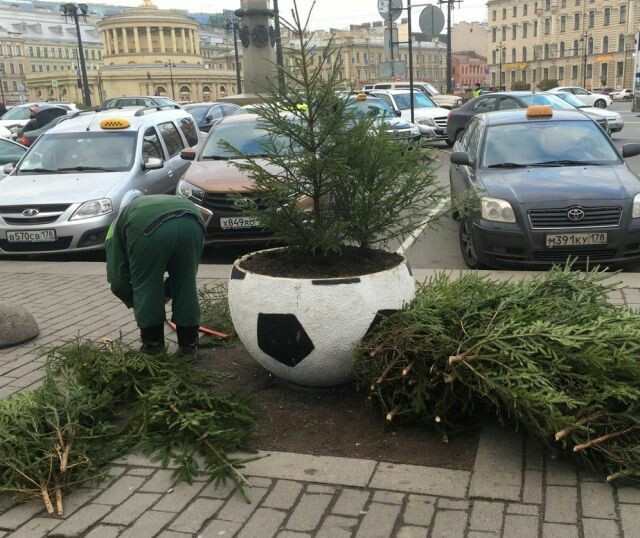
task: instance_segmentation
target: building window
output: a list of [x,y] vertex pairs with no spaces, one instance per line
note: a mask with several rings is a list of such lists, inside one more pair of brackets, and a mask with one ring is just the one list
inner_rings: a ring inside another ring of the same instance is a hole
[[9,67],[10,74],[15,74],[15,66],[12,62],[11,64],[10,62]]
[[492,64],[496,64],[497,62],[497,57],[495,49],[493,52],[492,50]]
[[507,13],[507,9],[505,8],[503,8],[502,13],[502,18],[503,20],[506,19]]
[[538,70],[534,69],[532,71],[532,82],[536,82],[537,78],[537,71]]
[[53,66],[53,70],[56,71],[57,71],[57,66],[55,63]]
[[574,40],[573,45],[573,56],[578,56],[579,52],[579,42],[578,40]]
[[70,57],[69,50],[70,49],[65,49],[65,58],[69,59],[68,58]]
[[497,14],[495,9],[494,11],[493,9],[492,14],[492,21],[496,21]]
[[607,7],[605,8],[604,9],[604,25],[607,26],[611,23],[610,22],[611,8]]
[[561,0],[561,8],[566,8],[566,0]]
[[31,70],[32,72],[36,72],[36,68],[35,64],[32,64],[31,66]]
[[579,30],[580,28],[580,15],[581,14],[577,13],[575,14],[574,15],[574,30]]
[[512,13],[512,15],[514,18],[517,17],[517,6],[513,6]]
[[38,70],[39,72],[43,72],[43,67],[42,65],[38,65]]
[[512,59],[511,61],[515,63],[517,60],[517,56],[516,49],[514,48],[512,48],[511,55]]
[[594,10],[590,10],[588,16],[588,26],[589,28],[593,28],[595,24],[595,12]]
[[512,84],[515,83],[516,77],[516,73],[515,71],[511,71],[511,82]]
[[602,63],[601,66],[600,78],[602,83],[605,84],[607,83],[608,75],[608,64],[606,63]]
[[561,41],[559,49],[559,54],[560,58],[563,58],[565,55],[565,43]]
[[527,48],[525,47],[523,47],[522,52],[522,61],[525,62],[527,61]]
[[623,4],[624,5],[620,5],[620,22],[621,24],[626,23],[627,19],[627,6]]
[[528,23],[524,22],[522,28],[522,36],[523,38],[527,38],[528,34]]
[[546,18],[544,22],[544,33],[545,35],[549,35],[550,34],[551,24],[551,20],[550,18]]
[[538,21],[534,21],[533,26],[533,35],[535,38],[538,34]]
[[545,10],[550,10],[551,8],[551,4],[550,0],[545,0]]
[[43,48],[43,54],[45,58],[48,58],[48,50],[45,46],[45,48]]
[[575,65],[573,66],[572,67],[572,80],[576,80],[578,77],[578,67],[579,66]]
[[560,32],[565,32],[566,30],[566,16],[562,15],[560,19]]
[[[547,43],[548,44],[544,44],[543,54],[543,58],[545,59],[549,59],[549,44]],[[547,78],[546,76],[545,78]]]
[[609,40],[607,36],[606,35],[603,39],[602,48],[602,52],[604,53],[608,53],[609,51]]
[[586,73],[586,77],[588,78],[592,78],[592,74],[593,69],[591,68],[594,67],[590,64],[587,65]]
[[41,57],[41,52],[40,47],[36,47],[36,57]]
[[562,65],[558,70],[558,76],[559,80],[564,80],[564,68]]
[[34,53],[33,48],[31,45],[28,50],[29,50],[29,56],[32,57],[33,57]]
[[622,62],[617,62],[616,69],[616,76],[620,77],[623,76],[624,72],[624,63]]
[[544,68],[543,73],[543,80],[548,80],[549,78],[549,70],[548,68]]
[[512,40],[516,40],[517,38],[517,26],[518,25],[514,24],[512,26]]
[[528,6],[529,5],[525,4],[523,6],[523,14],[525,17],[528,13]]
[[507,37],[507,27],[505,26],[506,27],[502,27],[502,41],[506,41]]
[[625,48],[625,38],[624,34],[620,34],[618,41],[618,51],[620,52],[624,52]]
[[19,64],[18,67],[19,73],[20,75],[24,75],[24,69],[23,64]]
[[588,38],[587,52],[589,55],[593,54],[594,50],[594,45],[593,38],[591,37]]

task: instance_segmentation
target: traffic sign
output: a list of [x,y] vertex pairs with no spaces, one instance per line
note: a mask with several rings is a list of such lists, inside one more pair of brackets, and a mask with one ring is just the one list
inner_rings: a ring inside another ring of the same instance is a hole
[[432,5],[427,5],[422,11],[419,18],[419,25],[422,32],[430,39],[439,35],[443,30],[445,22],[445,15],[439,7]]
[[378,11],[381,17],[385,20],[390,21],[388,20],[395,21],[401,16],[403,8],[403,0],[378,0]]
[[384,49],[387,60],[399,59],[398,28],[384,28]]
[[51,80],[51,86],[55,88],[56,87],[58,87],[58,80]]
[[[400,61],[394,61],[390,62],[381,62],[379,65],[379,79],[392,79],[395,77],[406,77],[406,66],[404,62]],[[400,80],[399,78],[395,80]]]

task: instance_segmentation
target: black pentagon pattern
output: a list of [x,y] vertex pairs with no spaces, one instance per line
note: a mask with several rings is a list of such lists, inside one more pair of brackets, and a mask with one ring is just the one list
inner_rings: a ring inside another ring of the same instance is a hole
[[263,352],[282,364],[289,367],[295,367],[314,350],[314,345],[294,314],[271,314],[259,313],[257,327],[258,346]]
[[365,334],[369,334],[385,319],[389,317],[398,311],[398,309],[380,309],[376,314]]

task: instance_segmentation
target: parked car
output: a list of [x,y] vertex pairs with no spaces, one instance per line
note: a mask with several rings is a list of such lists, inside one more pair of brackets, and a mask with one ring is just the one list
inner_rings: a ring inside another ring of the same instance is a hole
[[583,88],[572,86],[564,86],[550,89],[549,92],[554,93],[562,92],[565,93],[571,93],[575,95],[589,106],[594,106],[598,108],[606,108],[612,104],[612,99],[609,95],[598,93],[594,93]]
[[610,134],[620,132],[624,127],[624,121],[621,115],[614,111],[588,106],[574,95],[569,93],[563,93],[559,92],[553,95],[556,95],[582,112],[602,126],[605,131]]
[[[427,82],[414,81],[414,90],[420,91],[432,100],[437,106],[448,109],[452,109],[461,105],[465,101],[461,96],[453,95],[443,94],[431,84]],[[365,91],[376,90],[395,90],[400,89],[405,91],[410,89],[410,83],[407,81],[394,81],[390,82],[383,82],[371,84],[364,87]]]
[[119,108],[133,106],[145,107],[162,106],[173,106],[180,108],[177,102],[170,98],[157,96],[123,96],[106,99],[101,105],[100,108],[104,109],[115,108]]
[[16,138],[18,129],[25,125],[30,120],[31,108],[35,106],[40,107],[46,107],[55,106],[63,108],[68,112],[76,110],[75,105],[67,103],[47,102],[42,101],[38,102],[35,102],[14,106],[4,114],[0,120],[0,127],[2,128],[9,129],[11,138]]
[[[414,121],[420,130],[422,137],[433,140],[446,140],[447,136],[447,130],[446,132],[448,110],[439,107],[422,92],[414,90],[413,94],[414,108]],[[385,102],[395,111],[399,111],[403,119],[409,123],[411,120],[411,95],[409,91],[405,90],[373,90],[369,92],[372,96],[380,98]]]
[[212,127],[220,121],[223,117],[231,115],[241,108],[237,105],[230,103],[205,102],[203,103],[196,103],[183,106],[183,108],[193,116],[199,129],[204,132],[209,132]]
[[632,90],[628,89],[620,89],[622,90],[615,91],[610,94],[610,96],[614,101],[617,100],[631,100],[633,97],[634,93]]
[[0,138],[12,139],[12,134],[10,130],[5,127],[0,126]]
[[19,162],[22,157],[27,150],[27,148],[18,143],[12,141],[5,138],[0,140],[0,179],[4,178],[6,175],[2,169],[6,164]]
[[470,268],[510,266],[536,268],[577,259],[577,264],[637,265],[640,261],[640,180],[629,168],[622,158],[640,155],[640,144],[625,144],[620,154],[608,136],[579,110],[553,110],[548,106],[534,106],[524,110],[513,110],[476,115],[454,147],[449,168],[451,189],[454,206],[471,192],[480,197],[480,206],[469,211],[460,222],[459,244],[465,262]]
[[26,124],[17,130],[15,137],[20,143],[27,147],[31,145],[40,135],[61,121],[62,117],[67,117],[67,110],[57,106],[44,106],[40,107],[34,118],[30,119]]
[[9,175],[0,182],[0,254],[49,253],[103,249],[106,232],[120,209],[136,197],[147,194],[174,193],[178,181],[190,164],[179,157],[182,149],[199,147],[200,138],[193,119],[187,112],[172,107],[164,109],[149,108],[102,111],[93,110],[80,112],[77,116],[61,122],[41,136],[17,165],[6,164],[3,171]]

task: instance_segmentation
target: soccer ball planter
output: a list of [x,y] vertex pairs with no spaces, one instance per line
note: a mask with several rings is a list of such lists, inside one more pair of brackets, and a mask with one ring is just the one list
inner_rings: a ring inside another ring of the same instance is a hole
[[379,272],[350,277],[321,279],[277,277],[259,274],[241,268],[241,263],[250,254],[234,262],[228,288],[229,305],[234,326],[243,345],[258,363],[276,376],[300,385],[321,387],[343,384],[351,380],[354,349],[370,327],[411,301],[415,295],[415,283],[408,262],[404,259],[396,266]]

